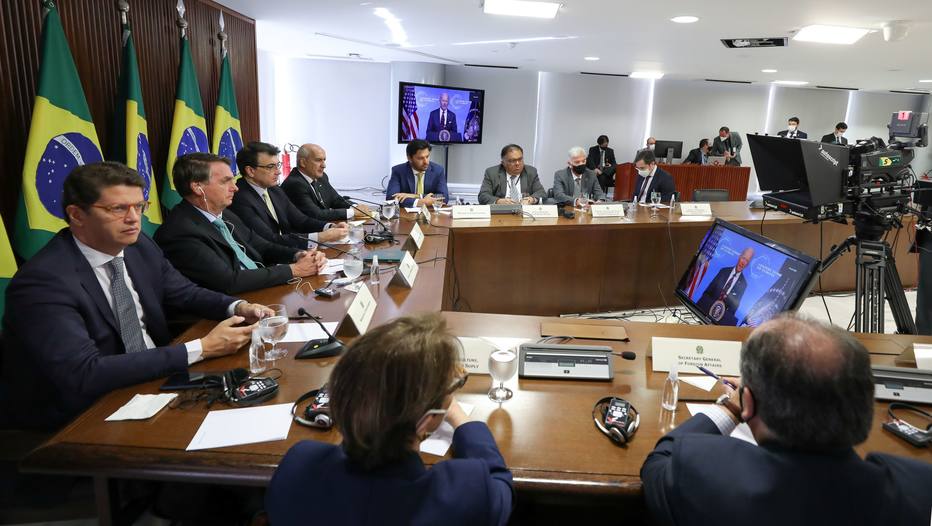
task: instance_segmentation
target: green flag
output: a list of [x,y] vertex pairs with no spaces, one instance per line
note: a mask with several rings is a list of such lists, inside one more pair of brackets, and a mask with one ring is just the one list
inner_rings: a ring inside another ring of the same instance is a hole
[[216,107],[212,143],[212,151],[216,154],[226,157],[230,160],[233,173],[237,175],[236,155],[243,146],[239,116],[228,54],[224,51],[222,60],[218,101]]
[[2,218],[0,218],[0,319],[3,315],[5,300],[5,290],[10,280],[17,270],[17,266]]
[[123,49],[123,67],[120,80],[119,97],[116,107],[116,119],[113,130],[112,151],[111,159],[124,163],[138,172],[145,182],[144,197],[151,204],[142,219],[142,230],[151,236],[162,222],[162,217],[157,188],[155,183],[151,152],[148,138],[147,123],[143,101],[137,58],[132,34],[127,23],[123,27],[124,42]]
[[172,177],[172,171],[177,158],[184,155],[196,152],[209,152],[206,131],[206,123],[195,69],[190,53],[190,46],[187,38],[182,37],[178,80],[172,129],[169,144],[166,176],[163,184],[162,201],[166,208],[171,209],[182,200],[175,189]]
[[76,166],[102,161],[99,142],[78,75],[61,23],[57,9],[50,2],[44,19],[41,40],[41,61],[38,84],[26,149],[22,175],[23,179],[22,192],[14,224],[14,245],[17,252],[26,260],[37,252],[65,225],[62,201],[63,181]]

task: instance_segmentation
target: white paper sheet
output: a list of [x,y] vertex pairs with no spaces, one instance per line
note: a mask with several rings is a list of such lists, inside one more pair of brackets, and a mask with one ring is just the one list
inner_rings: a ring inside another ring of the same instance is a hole
[[718,383],[718,380],[712,377],[704,375],[700,376],[686,376],[680,375],[678,379],[703,390],[707,391],[711,391],[714,386]]
[[[427,439],[420,443],[420,451],[426,453],[439,456],[445,456],[452,444],[454,429],[445,419],[435,432]],[[466,415],[470,415],[473,412],[474,406],[466,403],[458,402],[460,406]]]
[[352,226],[360,226],[364,224],[367,220],[366,219],[362,219],[360,220],[353,220],[347,221],[348,224]]
[[208,413],[186,450],[190,451],[245,444],[282,440],[286,439],[292,422],[291,403],[213,411]]
[[343,259],[328,259],[326,265],[323,270],[319,271],[319,275],[332,275],[343,271],[344,261]]
[[[315,322],[309,320],[307,321],[292,321],[289,323],[288,330],[283,340],[281,340],[282,343],[291,342],[306,342],[313,339],[326,338],[328,337]],[[336,330],[339,322],[327,322],[323,324],[331,333]]]
[[357,293],[366,284],[362,280],[358,280],[346,286],[345,285],[344,290],[354,293]]
[[914,343],[913,348],[917,366],[918,369],[923,369],[932,370],[932,345],[926,344],[920,344]]
[[527,338],[505,337],[496,337],[480,336],[479,338],[488,342],[499,350],[517,350],[518,346],[531,340]]
[[135,420],[143,420],[152,417],[177,397],[177,393],[162,393],[160,394],[137,394],[129,401],[104,420],[108,421]]
[[[753,444],[757,445],[756,441],[753,436],[749,427],[746,423],[740,423],[733,431],[730,436]],[[686,406],[691,415],[703,414],[708,412],[716,406],[713,404],[703,404],[687,403]]]
[[413,213],[417,213],[420,211],[420,207],[404,207],[404,209],[406,212]]

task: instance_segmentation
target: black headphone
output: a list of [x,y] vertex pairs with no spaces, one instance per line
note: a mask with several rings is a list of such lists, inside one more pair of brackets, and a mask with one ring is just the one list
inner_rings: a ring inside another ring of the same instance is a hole
[[[623,446],[627,444],[633,437],[639,426],[640,414],[632,404],[621,398],[609,396],[600,399],[594,406],[592,412],[593,422],[598,430],[612,440],[616,445]],[[627,427],[613,426],[607,428],[603,423],[605,416],[607,410],[612,401],[616,399],[628,405],[629,411],[634,413],[635,418],[628,423]]]
[[292,407],[291,412],[294,422],[309,427],[321,429],[330,429],[333,425],[332,419],[330,415],[330,407],[328,402],[315,407],[312,403],[304,410],[304,417],[300,416],[297,411],[298,406],[303,402],[309,399],[316,398],[323,390],[326,395],[326,385],[319,389],[312,390],[300,396],[295,402]]

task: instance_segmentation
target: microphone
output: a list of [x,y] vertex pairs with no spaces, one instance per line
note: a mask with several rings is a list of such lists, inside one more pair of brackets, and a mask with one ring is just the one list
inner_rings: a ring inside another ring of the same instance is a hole
[[624,351],[622,352],[613,352],[614,355],[619,356],[626,360],[635,360],[636,358],[636,353],[631,351]]
[[305,359],[329,357],[335,356],[341,354],[345,348],[343,343],[334,336],[317,317],[310,314],[301,306],[297,312],[301,316],[309,318],[316,322],[329,338],[316,339],[308,341],[295,355],[295,359]]
[[[361,201],[365,203],[374,205],[380,207],[380,206],[385,203],[381,203],[375,202],[360,198],[354,198],[354,200],[359,201]],[[350,200],[349,201],[350,197],[346,196],[341,196],[344,202],[351,206],[352,206],[352,204]]]
[[324,247],[332,249],[340,253],[344,254],[348,254],[349,252],[330,244],[311,239],[309,237],[296,233],[289,232],[287,235],[303,240],[311,242]]

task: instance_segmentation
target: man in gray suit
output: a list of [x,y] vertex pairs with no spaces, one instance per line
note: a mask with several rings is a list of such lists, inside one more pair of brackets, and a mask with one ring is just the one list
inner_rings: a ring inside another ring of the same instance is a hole
[[[524,164],[523,150],[518,144],[508,144],[501,150],[501,164],[489,167],[485,172],[478,198],[480,204],[540,204],[546,196],[546,191],[540,182],[536,168]],[[582,163],[585,164],[585,156]]]
[[733,132],[726,126],[722,126],[719,131],[719,135],[714,139],[711,151],[713,156],[724,156],[726,159],[726,164],[733,165],[741,165],[741,157],[740,152],[743,145],[741,137],[737,132]]
[[587,169],[586,152],[582,147],[575,146],[568,151],[569,158],[567,162],[567,167],[556,171],[553,178],[554,184],[553,190],[554,198],[557,203],[572,204],[582,207],[590,201],[603,201],[605,197],[595,171]]

